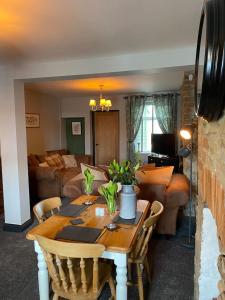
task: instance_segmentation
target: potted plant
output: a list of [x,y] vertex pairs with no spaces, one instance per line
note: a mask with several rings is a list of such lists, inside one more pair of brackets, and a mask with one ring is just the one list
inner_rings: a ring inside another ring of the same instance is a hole
[[108,184],[104,186],[105,185],[100,186],[99,191],[100,194],[105,198],[107,205],[108,210],[110,215],[114,214],[116,210],[116,199],[117,187],[117,183],[111,181],[110,180]]
[[84,172],[84,192],[88,195],[90,195],[92,193],[93,189],[93,187],[94,175],[92,174],[91,173],[90,169],[87,168]]
[[102,185],[99,189],[99,193],[104,197],[106,201],[109,214],[111,219],[111,223],[106,226],[110,229],[113,229],[117,226],[112,222],[113,214],[115,213],[116,209],[116,198],[117,188],[117,183],[110,181],[109,182],[106,186],[104,186]]
[[126,219],[132,219],[136,217],[136,209],[137,203],[136,194],[134,191],[134,184],[137,182],[135,177],[135,173],[139,168],[139,163],[135,164],[133,164],[128,160],[124,161],[120,164],[114,160],[110,163],[109,169],[109,173],[111,178],[113,182],[117,182],[121,183],[122,187],[122,189],[120,193],[120,217]]

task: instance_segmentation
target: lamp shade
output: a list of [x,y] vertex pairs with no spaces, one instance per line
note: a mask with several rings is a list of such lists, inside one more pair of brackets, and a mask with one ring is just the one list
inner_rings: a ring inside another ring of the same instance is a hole
[[96,100],[92,99],[90,99],[89,104],[90,107],[92,107],[96,106]]
[[192,137],[192,133],[191,129],[187,128],[184,128],[180,130],[180,135],[183,139],[188,140],[190,140]]
[[111,100],[107,99],[105,102],[105,106],[108,107],[112,107],[112,105]]
[[106,103],[106,99],[102,98],[100,100],[100,107],[104,107]]

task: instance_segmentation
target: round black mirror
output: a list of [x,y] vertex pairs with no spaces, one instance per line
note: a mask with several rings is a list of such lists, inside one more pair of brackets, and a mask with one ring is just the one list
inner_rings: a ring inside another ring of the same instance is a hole
[[[206,0],[203,5],[199,28],[196,56],[195,69],[195,110],[197,115],[209,121],[216,121],[221,117],[225,106],[225,4],[224,0]],[[199,71],[201,65],[200,61],[202,55],[203,57],[203,68],[202,72]],[[198,89],[200,89],[200,95],[198,95]]]

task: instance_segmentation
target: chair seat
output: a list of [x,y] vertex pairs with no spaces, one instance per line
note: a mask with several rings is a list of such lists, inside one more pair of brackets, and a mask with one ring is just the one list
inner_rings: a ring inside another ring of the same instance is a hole
[[[68,299],[76,299],[82,300],[89,299],[94,300],[92,299],[97,299],[101,293],[102,290],[106,280],[108,280],[111,275],[111,267],[108,263],[99,262],[99,288],[97,292],[98,293],[94,293],[92,288],[93,272],[93,260],[89,259],[91,260],[85,260],[86,268],[87,272],[86,273],[87,281],[87,285],[88,289],[86,294],[83,293],[82,288],[81,281],[79,264],[76,265],[78,266],[74,266],[74,273],[78,275],[76,277],[77,293],[73,292],[71,284],[68,288],[68,291],[63,291],[63,290],[62,286],[58,287],[56,285],[53,281],[52,286],[52,288],[54,292],[55,293],[59,296]],[[68,272],[64,275],[69,278],[69,273]]]

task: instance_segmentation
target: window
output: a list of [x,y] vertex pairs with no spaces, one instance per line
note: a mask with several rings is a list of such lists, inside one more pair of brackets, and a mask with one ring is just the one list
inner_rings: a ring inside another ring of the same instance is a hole
[[145,152],[151,152],[151,134],[154,133],[162,133],[161,128],[160,130],[159,124],[156,118],[155,109],[154,105],[151,103],[146,103],[144,110],[143,116],[139,131],[135,140],[135,149],[136,151]]

